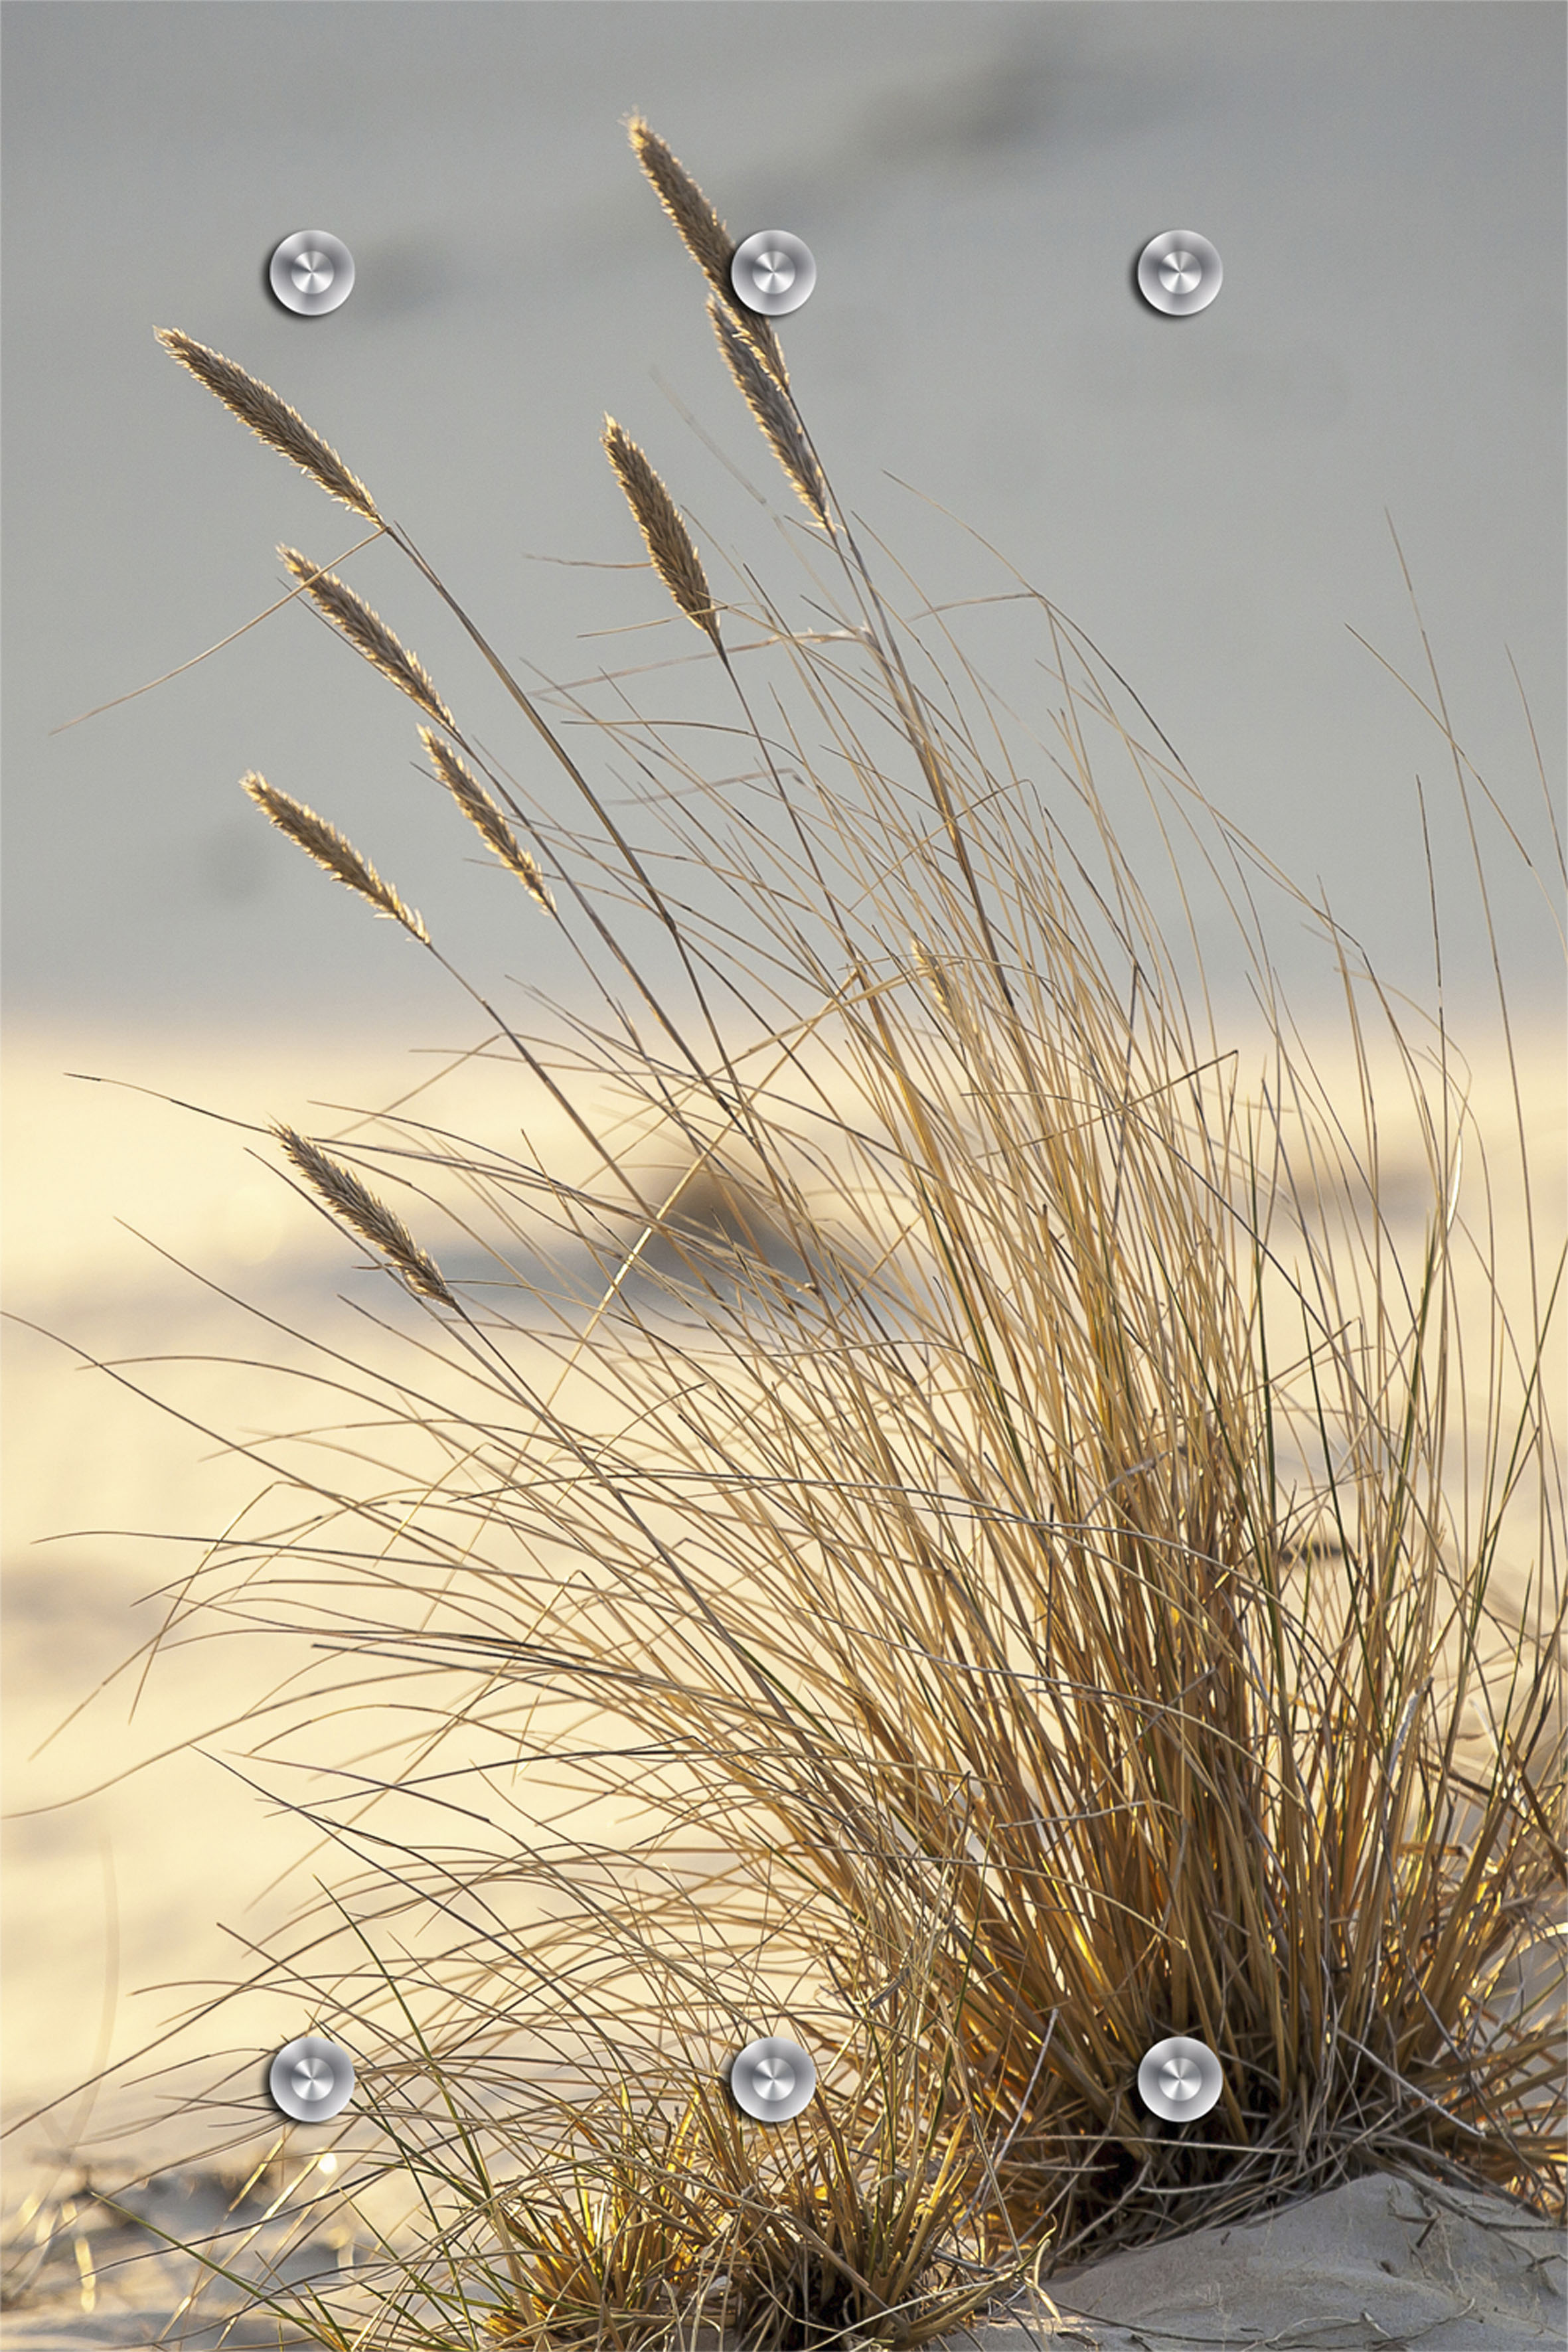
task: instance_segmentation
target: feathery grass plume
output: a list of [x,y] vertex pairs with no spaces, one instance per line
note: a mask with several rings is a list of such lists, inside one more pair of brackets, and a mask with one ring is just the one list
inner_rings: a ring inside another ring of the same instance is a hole
[[395,888],[378,875],[373,866],[328,821],[267,782],[259,773],[251,771],[242,780],[242,789],[272,822],[321,866],[372,904],[377,911],[398,921],[426,946],[432,943],[419,913],[405,905]]
[[645,455],[615,419],[606,415],[602,441],[647,544],[652,563],[681,611],[709,635],[716,648],[721,649],[717,614],[700,555],[668,488]]
[[297,550],[281,544],[277,552],[288,570],[300,582],[319,610],[387,677],[442,725],[455,731],[456,723],[423,667],[366,603],[334,574],[321,570]]
[[552,914],[556,906],[535,859],[517,841],[500,810],[456,753],[429,729],[422,727],[418,732],[439,778],[497,857],[521,880],[533,898]]
[[628,122],[628,132],[636,157],[689,249],[762,360],[784,386],[789,377],[776,333],[766,318],[743,308],[735,292],[730,268],[738,245],[692,176],[640,115]]
[[209,388],[231,412],[266,444],[281,453],[336,499],[372,523],[385,526],[371,493],[346,467],[336,452],[273,390],[225,356],[176,330],[155,330],[156,339],[172,356]]
[[271,1130],[296,1168],[338,1217],[393,1264],[413,1290],[428,1298],[455,1307],[458,1304],[435,1262],[415,1241],[402,1222],[348,1170],[283,1122],[273,1122]]
[[627,132],[637,162],[656,189],[663,205],[694,258],[721,293],[729,288],[729,268],[737,244],[703,192],[667,145],[640,115],[630,118]]
[[708,306],[722,355],[739,388],[796,491],[823,528],[830,529],[826,483],[795,414],[790,396],[762,363],[731,312],[711,296]]

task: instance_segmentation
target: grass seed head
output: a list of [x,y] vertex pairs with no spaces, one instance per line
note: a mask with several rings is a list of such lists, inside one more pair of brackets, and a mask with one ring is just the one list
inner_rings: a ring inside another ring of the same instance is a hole
[[697,183],[642,117],[633,116],[627,127],[636,157],[688,248],[721,300],[734,315],[738,330],[782,386],[789,382],[778,336],[766,318],[745,310],[738,301],[730,271],[737,244]]
[[555,905],[537,861],[517,841],[501,811],[458,755],[431,729],[422,728],[418,731],[438,777],[491,850],[548,912],[555,913]]
[[374,524],[385,527],[371,493],[351,472],[335,451],[276,392],[227,358],[176,330],[155,330],[157,340],[168,352],[216,394],[225,406],[262,440],[315,479],[329,494]]
[[292,547],[280,546],[277,551],[288,570],[301,584],[316,607],[373,665],[442,725],[454,731],[456,723],[421,663],[407,650],[371,607],[335,575],[321,569]]
[[666,486],[641,449],[613,418],[606,416],[602,441],[647,544],[652,563],[681,611],[709,635],[717,649],[721,646],[718,618],[699,552]]
[[665,142],[641,116],[633,116],[628,124],[628,133],[636,158],[656,190],[666,211],[695,260],[721,292],[728,287],[730,267],[737,244],[699,185]]
[[349,1170],[289,1127],[276,1121],[271,1129],[294,1166],[337,1216],[393,1265],[415,1292],[434,1301],[455,1307],[458,1303],[434,1261],[416,1242],[401,1221]]
[[731,313],[721,302],[710,297],[708,307],[721,352],[737,384],[795,490],[824,530],[830,528],[826,484],[797,417],[790,395],[758,358],[752,344]]
[[336,828],[312,810],[270,784],[253,771],[242,778],[242,788],[274,824],[331,874],[366,900],[381,914],[394,919],[426,946],[432,942],[418,913],[405,905],[397,892]]
[[921,941],[911,938],[909,944],[912,967],[942,1012],[951,1019],[958,1017],[959,1001],[951,977],[942,963],[932,956]]

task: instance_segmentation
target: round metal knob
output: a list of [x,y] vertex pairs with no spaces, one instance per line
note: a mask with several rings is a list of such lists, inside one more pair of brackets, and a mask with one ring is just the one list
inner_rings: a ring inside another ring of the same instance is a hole
[[1146,302],[1166,315],[1185,315],[1207,308],[1221,289],[1223,271],[1219,255],[1210,241],[1194,231],[1170,231],[1152,238],[1141,254],[1137,269],[1139,288]]
[[268,2089],[275,2105],[289,2117],[301,2122],[325,2121],[340,2113],[352,2098],[355,2085],[354,2067],[347,2053],[326,2038],[311,2035],[300,2038],[281,2049],[273,2060],[268,2077]]
[[733,2059],[730,2077],[731,2095],[745,2114],[766,2124],[788,2121],[804,2111],[815,2094],[816,2080],[816,2066],[807,2053],[787,2039],[768,2036],[750,2043]]
[[274,250],[268,273],[274,295],[285,307],[300,315],[320,315],[336,310],[347,299],[354,282],[354,265],[351,252],[342,241],[324,230],[303,230],[285,237]]
[[814,257],[803,241],[785,231],[765,230],[747,237],[737,248],[731,264],[731,279],[737,297],[747,309],[770,316],[783,316],[802,307],[813,290],[816,275]]
[[1178,2035],[1152,2045],[1141,2063],[1137,2078],[1139,2093],[1146,2107],[1169,2122],[1191,2121],[1208,2112],[1219,2099],[1223,2085],[1222,2069],[1213,2053],[1201,2042]]

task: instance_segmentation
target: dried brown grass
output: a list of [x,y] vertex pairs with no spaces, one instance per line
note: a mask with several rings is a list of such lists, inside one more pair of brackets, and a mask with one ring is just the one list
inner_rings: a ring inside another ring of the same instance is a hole
[[377,913],[395,920],[424,945],[432,943],[420,916],[329,821],[270,783],[258,772],[250,772],[241,781],[243,791],[270,821],[320,866],[373,906]]
[[433,1259],[417,1244],[402,1222],[349,1169],[286,1124],[276,1122],[271,1129],[292,1163],[333,1213],[384,1257],[416,1294],[452,1307],[458,1303]]
[[750,2352],[805,2352],[854,2340],[915,2347],[958,2329],[994,2298],[998,2278],[990,2265],[952,2260],[963,2226],[968,2162],[962,2129],[952,2124],[919,2147],[893,2146],[850,2120],[812,2116],[769,2136],[750,2129],[721,2094],[701,2086],[679,2111],[649,2116],[610,2096],[577,2114],[571,2144],[504,2208],[504,2227],[517,2273],[511,2291],[485,2325],[501,2346],[542,2352],[669,2345],[676,2313],[702,2328],[710,2345],[744,2345]]
[[[741,1161],[776,1252],[638,1215],[568,1175],[388,1115],[384,1145],[474,1202],[518,1307],[469,1305],[353,1173],[288,1129],[279,1138],[319,1195],[453,1318],[384,1409],[413,1456],[347,1495],[304,1453],[284,1525],[231,1531],[180,1603],[307,1634],[334,1708],[366,1710],[377,1767],[300,1809],[359,1870],[334,1895],[347,1960],[308,1913],[267,1980],[356,2047],[379,2165],[418,2189],[426,2233],[329,2305],[301,2293],[289,2307],[323,2346],[689,2345],[718,2308],[765,2347],[934,2334],[1020,2269],[1244,2214],[1378,2167],[1494,2188],[1562,2211],[1568,1741],[1560,1386],[1544,1369],[1563,1259],[1517,1160],[1478,1127],[1452,1024],[1399,1004],[1342,932],[1161,755],[1060,614],[1024,583],[1063,702],[1050,740],[1021,748],[942,612],[922,598],[929,635],[889,609],[825,493],[793,395],[723,292],[726,232],[685,171],[638,121],[633,146],[719,299],[710,305],[727,364],[843,569],[843,628],[798,634],[756,593],[777,716],[763,737],[729,658],[740,736],[790,824],[779,841],[736,809],[730,743],[717,780],[682,761],[652,722],[636,739],[679,846],[726,899],[717,913],[674,912],[639,850],[563,751],[608,845],[572,846],[573,944],[605,950],[606,1025],[572,1022],[578,1076],[670,1123],[695,1171]],[[1164,841],[1185,835],[1268,1022],[1254,1065],[1163,932],[1092,766],[1095,741],[1123,760]],[[1278,993],[1255,893],[1321,926],[1357,1077],[1348,1100],[1328,1091]],[[788,2032],[819,2054],[819,2101],[793,2138],[753,2133],[719,2101],[723,2057],[757,2030]],[[628,904],[677,934],[685,972],[730,984],[740,1027],[702,1047],[616,930]],[[1171,2032],[1198,2034],[1221,2061],[1223,2099],[1190,2126],[1159,2126],[1135,2094],[1141,2053]],[[1396,1220],[1380,1162],[1379,1036],[1422,1141],[1422,1213]],[[539,1276],[540,1220],[574,1242],[593,1279],[581,1297]],[[1505,1294],[1496,1247],[1504,1199],[1525,1223],[1526,1295]],[[602,1124],[503,1026],[615,1172]],[[675,1273],[647,1264],[657,1225],[681,1244]],[[547,723],[447,597],[536,728]],[[527,1799],[544,1775],[566,1789],[548,1820]],[[542,1332],[560,1342],[558,1376],[531,1369]],[[1471,773],[1440,715],[1466,814]]]
[[532,898],[551,914],[557,910],[537,860],[517,840],[502,812],[453,750],[429,729],[420,728],[420,737],[440,781],[499,860],[521,881]]
[[614,419],[606,416],[602,441],[647,545],[652,563],[679,609],[710,637],[716,649],[722,650],[717,612],[698,551],[668,490],[640,448]]
[[370,492],[344,464],[334,449],[268,385],[227,358],[177,330],[154,330],[158,341],[179,362],[217,396],[226,407],[262,440],[318,482],[330,495],[374,525],[384,520]]
[[277,551],[289,572],[298,580],[320,613],[385,677],[449,731],[457,725],[424,667],[363,598],[334,574],[314,564],[296,549],[281,544]]

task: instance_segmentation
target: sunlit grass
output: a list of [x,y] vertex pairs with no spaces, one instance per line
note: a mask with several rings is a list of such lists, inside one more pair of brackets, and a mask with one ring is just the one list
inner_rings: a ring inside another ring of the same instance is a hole
[[[344,2192],[403,2182],[417,2220],[335,2291],[279,2295],[320,2344],[644,2347],[729,2329],[766,2352],[853,2336],[921,2341],[1030,2272],[1390,2168],[1498,2189],[1554,2212],[1563,2203],[1563,1592],[1555,1326],[1563,1204],[1531,1200],[1523,1133],[1480,1129],[1464,1047],[1513,1062],[1506,1002],[1472,1041],[1386,992],[1347,940],[1205,802],[1100,660],[1027,583],[1055,725],[1040,742],[985,688],[952,616],[875,584],[764,327],[732,303],[705,202],[640,125],[639,153],[710,280],[723,355],[805,506],[802,627],[744,572],[726,603],[658,476],[618,425],[610,452],[660,577],[721,663],[736,713],[707,773],[621,702],[599,720],[602,761],[635,766],[667,845],[640,845],[560,731],[586,704],[525,693],[400,530],[277,396],[210,352],[195,370],[248,423],[402,546],[459,617],[584,804],[598,846],[547,819],[465,733],[385,624],[291,553],[320,609],[451,739],[420,730],[439,783],[513,875],[534,971],[589,974],[604,1009],[526,1022],[465,974],[517,1070],[522,1139],[449,1135],[422,1103],[287,1149],[290,1169],[384,1263],[403,1357],[320,1355],[344,1420],[265,1453],[287,1475],[181,1591],[180,1630],[283,1627],[312,1637],[317,1663],[257,1727],[255,1773],[321,1832],[333,1893],[260,1971],[356,2053],[362,2094]],[[1326,1086],[1272,980],[1263,903],[1313,919],[1341,984],[1351,1090]],[[800,2122],[770,2132],[732,2110],[721,2070],[742,2042],[776,2030],[813,2048],[823,2088]],[[1214,1003],[1194,941],[1173,944],[1152,909],[1150,843],[1234,940],[1225,1003],[1250,987],[1266,1043]],[[1142,2051],[1172,2032],[1205,2041],[1224,2070],[1220,2104],[1192,2126],[1161,2125],[1135,2092]],[[362,854],[309,809],[284,828],[443,964],[447,954]],[[1425,1211],[1390,1210],[1379,1155],[1394,1088],[1424,1143]],[[583,1165],[552,1171],[525,1148],[531,1104],[566,1120]],[[302,1772],[326,1720],[362,1740],[356,1768]],[[1094,765],[1111,758],[1142,801],[1139,824],[1114,820]],[[1467,814],[1487,809],[1434,694],[1436,719]],[[626,941],[672,946],[685,980],[660,991]],[[1520,1296],[1499,1276],[1501,1222],[1526,1235]],[[659,1134],[677,1163],[658,1186],[625,1136]]]

